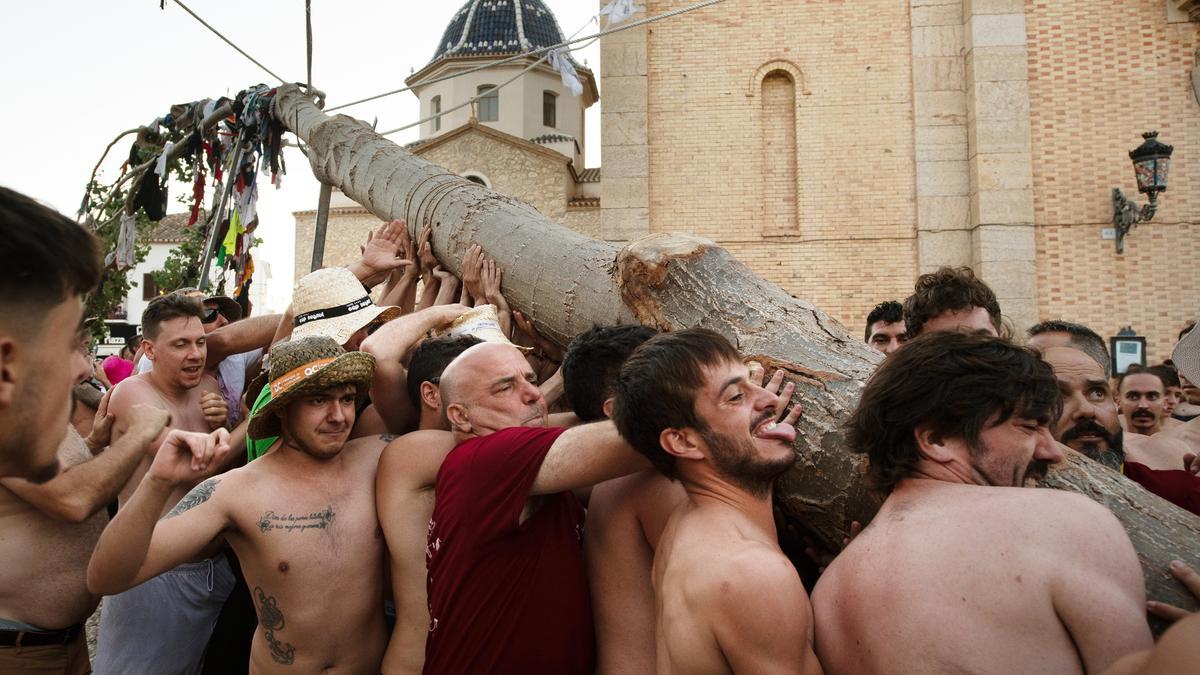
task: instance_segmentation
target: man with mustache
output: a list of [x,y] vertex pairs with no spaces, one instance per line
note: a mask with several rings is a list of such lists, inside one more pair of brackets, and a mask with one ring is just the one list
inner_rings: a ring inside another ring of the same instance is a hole
[[680,480],[688,497],[671,515],[655,549],[653,572],[657,622],[655,634],[658,672],[782,672],[821,673],[821,667],[813,652],[813,624],[810,604],[799,576],[779,547],[772,510],[772,492],[775,479],[794,464],[794,427],[777,421],[781,398],[753,382],[738,352],[723,336],[700,328],[661,334],[648,340],[625,361],[616,382],[613,417],[622,435],[666,477]]
[[888,496],[872,521],[828,567],[812,594],[817,627],[816,652],[826,670],[833,673],[925,672],[1100,672],[1125,655],[1153,644],[1145,616],[1145,588],[1136,553],[1119,521],[1102,506],[1080,495],[1056,490],[1020,489],[1063,457],[1050,428],[1060,415],[1059,385],[1051,368],[1035,354],[1004,340],[977,334],[937,333],[916,338],[883,364],[868,383],[847,425],[849,444],[869,457],[868,479]]
[[1117,402],[1126,426],[1130,431],[1147,436],[1153,435],[1161,431],[1164,414],[1165,386],[1163,380],[1156,374],[1146,369],[1132,368],[1118,378]]
[[1117,417],[1117,406],[1111,395],[1108,381],[1099,365],[1081,351],[1067,347],[1051,347],[1042,352],[1043,359],[1053,368],[1063,399],[1063,411],[1053,428],[1055,438],[1063,444],[1127,476],[1149,491],[1200,516],[1200,477],[1185,469],[1184,457],[1191,451],[1185,442],[1168,434],[1161,434],[1150,437],[1122,430]]

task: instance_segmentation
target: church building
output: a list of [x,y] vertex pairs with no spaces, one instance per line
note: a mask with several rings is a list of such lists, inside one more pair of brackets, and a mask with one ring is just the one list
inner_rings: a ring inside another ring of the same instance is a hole
[[[1146,338],[1150,361],[1167,359],[1179,328],[1200,310],[1200,246],[1200,0],[862,0],[730,1],[602,38],[600,74],[575,63],[583,93],[575,97],[552,68],[542,63],[494,95],[424,123],[411,152],[492,189],[529,202],[550,218],[590,236],[620,242],[659,232],[687,232],[715,240],[765,278],[813,302],[858,333],[873,304],[908,296],[917,275],[944,265],[970,265],[995,290],[1014,331],[1047,319],[1076,320],[1110,337],[1127,325]],[[531,65],[532,57],[420,87],[422,81],[562,41],[562,32],[543,0],[468,0],[453,17],[428,64],[410,76],[424,118],[458,106]],[[1114,187],[1142,205],[1129,154],[1152,129],[1176,149],[1155,217],[1131,230],[1119,254],[1112,239]],[[329,224],[351,256],[376,219],[344,197],[336,197]],[[602,169],[585,169],[583,111],[600,100]],[[315,212],[297,212],[297,276],[308,269]],[[640,0],[634,20],[684,7],[689,0]],[[330,239],[326,264],[337,264],[341,243]]]

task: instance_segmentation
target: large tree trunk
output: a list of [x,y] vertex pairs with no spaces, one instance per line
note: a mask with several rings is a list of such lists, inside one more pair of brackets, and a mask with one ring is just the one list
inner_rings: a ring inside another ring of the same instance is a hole
[[[862,458],[848,450],[840,426],[881,357],[814,306],[761,279],[716,244],[696,237],[663,234],[646,237],[623,248],[587,238],[551,221],[526,204],[491,191],[410,154],[351,117],[325,115],[293,85],[281,87],[274,103],[275,116],[307,143],[310,162],[318,180],[333,185],[383,219],[406,218],[412,233],[432,223],[434,252],[443,265],[456,272],[469,244],[478,243],[504,268],[504,294],[511,304],[531,316],[543,334],[562,344],[593,325],[636,321],[665,330],[701,326],[716,330],[731,339],[743,354],[771,368],[784,368],[797,383],[795,399],[805,407],[795,448],[800,458],[776,491],[784,511],[827,542],[840,542],[853,519],[868,523],[880,501],[862,486]],[[1143,564],[1150,597],[1194,609],[1198,603],[1164,572],[1169,562],[1179,557],[1200,569],[1200,519],[1142,490],[1139,486],[1076,454],[1046,481],[1053,487],[1078,491],[1106,504],[1126,526]]]

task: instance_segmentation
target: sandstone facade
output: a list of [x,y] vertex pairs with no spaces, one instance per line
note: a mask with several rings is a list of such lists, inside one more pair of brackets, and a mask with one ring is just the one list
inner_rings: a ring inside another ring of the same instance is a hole
[[[906,297],[917,274],[945,265],[970,265],[996,290],[1005,313],[1018,332],[1041,319],[1081,321],[1108,337],[1127,324],[1146,337],[1151,361],[1167,358],[1181,324],[1200,312],[1200,246],[1200,108],[1192,82],[1200,82],[1200,17],[1189,0],[1136,0],[1108,4],[1076,0],[795,0],[787,3],[739,0],[605,37],[600,44],[602,182],[580,182],[582,158],[469,121],[417,145],[414,151],[460,175],[486,176],[489,187],[532,203],[548,216],[591,236],[621,242],[656,232],[684,231],[715,239],[765,277],[822,307],[856,332],[875,302]],[[1127,154],[1151,128],[1177,149],[1156,217],[1131,233],[1122,256],[1100,231],[1111,226],[1111,188],[1118,187],[1140,203]],[[351,209],[331,216],[328,264],[354,254],[374,219]],[[307,271],[311,249],[312,213],[297,214],[297,275]],[[686,6],[689,0],[647,0],[638,18]]]

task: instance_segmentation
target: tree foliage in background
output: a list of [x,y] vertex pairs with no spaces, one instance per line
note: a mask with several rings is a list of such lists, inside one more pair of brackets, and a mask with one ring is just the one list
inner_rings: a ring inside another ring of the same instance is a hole
[[[100,287],[89,295],[85,303],[85,314],[92,337],[97,340],[102,340],[109,334],[105,319],[117,318],[131,288],[136,288],[141,280],[129,279],[129,273],[144,260],[149,248],[146,238],[158,223],[149,220],[143,210],[139,209],[135,213],[137,240],[135,247],[135,265],[124,269],[117,269],[115,264],[106,264]],[[129,196],[130,182],[117,187],[94,180],[87,186],[86,211],[80,214],[89,228],[99,238],[102,255],[107,256],[116,250],[119,241],[122,211]],[[200,242],[194,245],[194,251],[198,251],[203,247],[204,223],[199,222],[188,231],[188,241],[171,252],[168,263],[174,266],[163,271],[163,279],[167,284],[160,282],[158,273],[151,273],[159,289],[173,289],[182,284],[172,284],[171,268],[187,269],[185,263],[171,260],[191,253],[194,267],[198,267],[198,257],[189,246],[194,238]],[[167,174],[177,183],[190,186],[194,175],[189,156],[170,161]],[[140,149],[137,159],[139,163],[152,159],[161,151],[161,147]],[[176,202],[190,206],[191,191],[177,190]],[[143,179],[155,179],[151,169]],[[140,317],[125,317],[136,323]]]
[[198,285],[200,263],[206,238],[206,232],[203,219],[186,230],[186,240],[171,250],[161,269],[149,272],[157,288],[164,293],[183,287],[189,287]]

